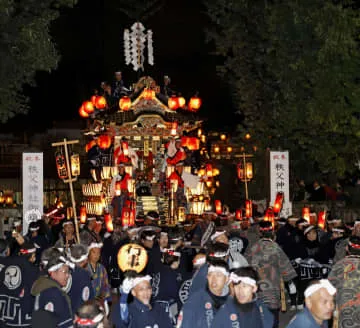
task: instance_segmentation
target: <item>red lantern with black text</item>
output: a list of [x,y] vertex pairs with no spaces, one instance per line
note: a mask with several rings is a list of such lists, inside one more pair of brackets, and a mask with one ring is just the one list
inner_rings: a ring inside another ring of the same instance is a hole
[[168,101],[168,105],[169,109],[174,110],[174,111],[178,109],[179,108],[179,104],[178,99],[174,94],[173,96],[169,97]]
[[102,110],[106,108],[107,104],[105,97],[101,96],[96,96],[95,101],[95,106],[97,109]]
[[250,200],[245,200],[245,216],[247,219],[252,218],[252,201]]
[[192,97],[189,101],[189,102],[188,106],[190,111],[194,111],[195,112],[199,110],[201,106],[202,101],[201,100],[199,97]]
[[100,135],[98,138],[97,142],[99,147],[102,149],[108,149],[111,145],[111,137],[107,135]]
[[236,219],[241,221],[242,219],[242,213],[243,215],[242,210],[243,209],[237,209],[235,213],[235,217]]
[[282,192],[277,192],[274,204],[273,211],[275,215],[277,215],[281,212],[283,205],[284,197],[284,193]]
[[302,216],[309,224],[310,222],[310,208],[308,207],[303,207],[302,212]]
[[80,212],[79,214],[80,218],[80,222],[81,224],[85,224],[86,223],[87,215],[86,208],[85,206],[81,206],[80,208]]
[[127,96],[122,97],[119,101],[119,105],[120,109],[124,111],[128,111],[131,107],[131,99]]
[[64,155],[60,153],[57,153],[55,157],[56,161],[56,164],[58,175],[60,179],[67,179],[68,177],[67,169]]
[[222,213],[222,204],[220,200],[215,200],[215,211],[217,215],[218,213],[218,215]]
[[113,232],[114,228],[113,227],[113,223],[112,218],[110,214],[111,213],[106,213],[104,216],[104,220],[106,228],[108,232]]
[[317,223],[320,228],[323,229],[325,228],[326,216],[326,211],[322,211],[318,213],[318,223]]

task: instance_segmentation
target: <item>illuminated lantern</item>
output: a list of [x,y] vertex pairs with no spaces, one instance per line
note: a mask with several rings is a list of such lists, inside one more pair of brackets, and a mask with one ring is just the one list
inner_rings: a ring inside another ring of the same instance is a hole
[[94,140],[91,140],[90,142],[86,144],[85,149],[87,153],[92,147],[96,146],[96,140],[92,139]]
[[197,133],[199,138],[200,136],[201,138],[202,132],[202,130],[200,129],[198,129]]
[[194,111],[195,112],[199,110],[201,106],[202,101],[201,100],[199,97],[192,97],[189,102],[188,106],[190,111]]
[[98,138],[97,142],[99,147],[102,149],[108,149],[111,145],[111,137],[107,135],[100,135]]
[[201,138],[200,139],[202,143],[205,143],[206,141],[206,136],[205,135],[201,135]]
[[153,89],[145,88],[143,92],[143,97],[147,100],[152,100],[155,96],[155,91],[151,90]]
[[122,144],[122,148],[124,156],[128,156],[129,155],[129,151],[128,142],[124,141],[120,144]]
[[97,109],[102,110],[106,108],[107,104],[105,97],[101,96],[96,96],[95,101],[95,106]]
[[245,163],[245,168],[244,170],[244,165],[242,161],[237,165],[237,175],[239,179],[243,181],[247,180],[248,181],[252,179],[253,177],[253,166],[251,162],[249,162]]
[[326,216],[326,211],[322,211],[318,213],[318,223],[317,223],[320,228],[323,229],[325,228]]
[[190,151],[198,150],[200,146],[200,141],[198,138],[194,137],[181,137],[181,143],[182,147],[187,147]]
[[207,180],[206,182],[206,186],[209,188],[213,187],[212,186],[212,181],[211,180]]
[[111,217],[110,213],[106,213],[104,216],[104,220],[106,228],[108,232],[113,232],[114,228],[113,227],[112,217]]
[[3,204],[5,201],[5,197],[3,192],[1,190],[0,195],[0,204]]
[[217,215],[218,213],[218,215],[222,213],[222,204],[220,200],[215,200],[215,211]]
[[237,209],[235,213],[235,218],[238,220],[242,220],[242,209]]
[[185,106],[186,102],[185,98],[181,96],[179,96],[177,100],[178,100],[178,106],[179,108],[183,108]]
[[68,176],[65,159],[64,155],[58,152],[55,156],[56,161],[56,165],[59,178],[62,179],[66,179]]
[[134,208],[132,208],[130,212],[129,221],[129,222],[128,226],[130,227],[135,225],[135,223],[136,209]]
[[124,111],[128,111],[131,107],[131,99],[127,96],[122,97],[119,101],[119,105],[120,109]]
[[97,95],[93,95],[93,97],[92,95],[90,100],[94,107],[96,104],[96,99]]
[[220,147],[217,145],[214,146],[214,151],[215,153],[219,153],[220,151]]
[[94,110],[94,106],[91,101],[84,101],[83,104],[84,110],[88,115],[89,113],[89,115],[93,113],[95,109]]
[[218,187],[220,186],[220,182],[218,179],[215,183],[215,186]]
[[210,178],[213,176],[213,172],[212,165],[210,164],[206,164],[206,175],[209,179]]
[[274,212],[272,207],[268,207],[265,212],[264,221],[269,221],[273,223],[274,222],[274,218],[275,218]]
[[230,153],[232,152],[233,148],[230,146],[227,147],[227,152]]
[[178,109],[179,107],[179,99],[174,95],[170,97],[169,97],[168,101],[168,105],[169,109],[174,110],[174,111]]
[[120,269],[124,272],[130,270],[136,271],[138,273],[142,272],[145,268],[148,262],[148,258],[147,251],[140,244],[129,243],[122,246],[119,251],[117,255],[117,262]]
[[303,207],[302,212],[302,217],[308,222],[310,222],[310,208],[308,207]]
[[252,217],[252,201],[250,200],[246,200],[245,203],[245,217],[249,219],[250,218]]
[[251,136],[248,132],[245,136],[245,137],[248,141],[251,137]]
[[221,133],[220,138],[222,141],[226,140],[226,134],[222,134]]
[[83,104],[79,109],[79,115],[83,118],[88,118],[89,116],[89,115],[85,110]]
[[71,174],[74,176],[79,176],[80,174],[80,159],[79,154],[72,154],[71,157]]
[[177,131],[178,123],[176,122],[172,122],[170,134],[173,136],[176,136],[177,135]]
[[284,198],[284,193],[282,192],[277,192],[274,204],[273,210],[274,214],[278,215],[281,211],[283,206]]
[[86,223],[87,215],[86,208],[85,206],[81,206],[80,209],[80,222],[81,224],[85,224]]

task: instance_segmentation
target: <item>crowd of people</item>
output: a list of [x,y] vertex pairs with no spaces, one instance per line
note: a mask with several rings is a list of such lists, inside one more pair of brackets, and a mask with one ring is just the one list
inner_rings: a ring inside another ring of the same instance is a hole
[[[359,327],[358,305],[360,298],[360,221],[345,224],[337,219],[328,220],[325,230],[310,224],[302,218],[291,217],[280,219],[275,222],[265,221],[260,217],[249,220],[235,221],[230,215],[217,220],[213,213],[204,213],[201,217],[181,226],[159,226],[157,220],[149,214],[138,227],[124,227],[116,219],[112,233],[107,232],[102,217],[89,217],[85,225],[80,227],[80,240],[77,240],[73,220],[64,219],[59,222],[44,216],[41,220],[30,223],[27,234],[22,236],[22,220],[15,221],[13,229],[5,238],[0,240],[0,297],[0,327],[128,327],[177,328],[208,327],[261,327],[266,328],[279,327],[279,315],[281,311],[293,311],[293,319],[285,326],[290,328],[327,327],[333,323],[340,327]],[[121,271],[119,263],[119,249],[128,244],[138,245],[146,252],[147,262],[141,270]]]

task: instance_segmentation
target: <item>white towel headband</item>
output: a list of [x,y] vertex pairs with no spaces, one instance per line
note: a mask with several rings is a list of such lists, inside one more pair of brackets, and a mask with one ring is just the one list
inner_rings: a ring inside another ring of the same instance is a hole
[[333,296],[336,292],[336,288],[326,279],[322,279],[318,282],[320,283],[314,284],[312,285],[307,288],[304,293],[305,298],[309,297],[310,296],[322,288],[325,288],[328,292],[329,294]]
[[210,265],[210,267],[208,269],[208,273],[217,272],[221,273],[225,275],[227,277],[229,276],[229,272],[224,268],[223,267]]
[[257,284],[255,280],[249,277],[239,276],[232,272],[230,275],[230,281],[236,284],[240,283],[241,282],[252,286],[255,287],[257,286]]

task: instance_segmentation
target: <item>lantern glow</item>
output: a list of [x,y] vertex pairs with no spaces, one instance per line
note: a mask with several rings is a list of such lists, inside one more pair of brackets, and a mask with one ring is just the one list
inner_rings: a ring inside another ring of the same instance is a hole
[[245,217],[249,219],[250,218],[252,217],[252,201],[250,200],[246,200],[245,203]]
[[282,192],[277,192],[274,204],[273,210],[274,214],[278,215],[281,211],[283,206],[284,197],[284,193]]
[[215,200],[215,211],[217,215],[218,213],[218,215],[222,213],[222,204],[220,200]]
[[119,101],[119,105],[120,109],[124,111],[128,111],[131,107],[131,99],[127,96],[122,97]]
[[325,228],[326,216],[326,211],[322,211],[318,213],[318,223],[317,223],[320,228],[323,229]]
[[310,222],[310,208],[308,207],[303,207],[302,212],[302,216],[309,224]]

